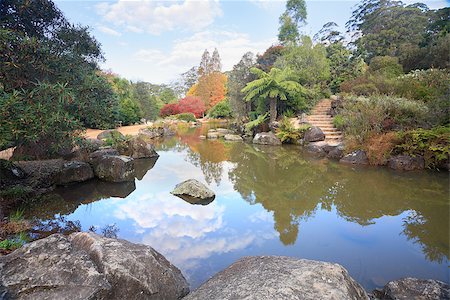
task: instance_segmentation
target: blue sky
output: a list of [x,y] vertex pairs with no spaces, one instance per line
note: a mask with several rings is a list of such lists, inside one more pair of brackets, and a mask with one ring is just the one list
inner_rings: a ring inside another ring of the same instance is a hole
[[[145,0],[141,1],[117,0],[104,2],[96,1],[77,1],[57,0],[56,3],[71,22],[89,26],[92,33],[102,45],[106,60],[102,65],[102,69],[110,69],[121,76],[131,80],[143,80],[155,83],[168,83],[177,78],[179,74],[198,64],[202,53],[206,49],[212,52],[216,46],[221,56],[224,71],[229,70],[237,63],[245,52],[261,53],[277,41],[278,19],[285,7],[285,1],[269,0],[249,0],[245,1],[223,0],[203,0],[157,1]],[[309,0],[307,4],[308,15],[307,25],[302,28],[303,33],[313,36],[326,22],[333,21],[343,28],[357,2],[353,1],[331,0],[327,1]],[[434,0],[424,2],[431,8],[448,7],[449,1]]]

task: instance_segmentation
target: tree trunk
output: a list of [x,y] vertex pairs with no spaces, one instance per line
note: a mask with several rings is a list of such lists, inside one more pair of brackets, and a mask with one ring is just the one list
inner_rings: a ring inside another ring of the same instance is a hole
[[270,101],[270,123],[276,121],[277,115],[277,98],[271,98]]

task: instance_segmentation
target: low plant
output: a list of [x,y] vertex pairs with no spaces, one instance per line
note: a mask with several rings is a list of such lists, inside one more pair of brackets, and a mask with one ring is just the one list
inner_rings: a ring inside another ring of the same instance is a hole
[[418,129],[404,132],[400,135],[401,143],[395,147],[395,151],[400,154],[407,154],[413,156],[419,155],[424,157],[426,167],[431,168],[440,168],[443,164],[448,163],[450,152],[450,125],[437,127],[429,130],[420,128]]
[[266,122],[268,117],[269,113],[264,113],[266,114],[259,115],[256,119],[245,124],[245,129],[246,133],[250,133],[254,130],[253,129],[261,125]]
[[336,115],[333,119],[333,123],[334,127],[335,127],[340,130],[343,130],[345,125],[345,120],[342,115]]
[[369,162],[372,165],[385,165],[388,159],[391,155],[394,149],[400,140],[398,133],[394,132],[387,132],[389,133],[375,134],[371,135],[364,144],[363,148],[368,156]]
[[293,125],[290,119],[290,118],[285,117],[280,121],[280,125],[278,129],[276,134],[279,139],[280,139],[282,143],[286,143],[293,144],[298,143],[298,142],[302,137],[303,139],[304,134],[306,131],[310,126],[309,124],[304,124],[303,126],[302,124],[300,128],[295,128],[294,123]]
[[11,238],[0,241],[0,249],[2,250],[6,250],[11,251],[17,249],[21,247],[29,241],[28,236],[24,233],[20,233]]
[[120,149],[123,149],[128,147],[128,142],[131,138],[131,136],[129,135],[124,136],[117,132],[113,131],[112,131],[110,136],[109,137],[105,139],[105,145],[110,146],[120,151]]
[[192,113],[179,113],[181,114],[174,115],[174,117],[175,119],[184,121],[189,122],[196,122],[196,119],[194,114]]

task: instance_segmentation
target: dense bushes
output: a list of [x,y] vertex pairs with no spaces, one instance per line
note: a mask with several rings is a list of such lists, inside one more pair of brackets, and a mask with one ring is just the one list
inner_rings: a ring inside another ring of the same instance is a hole
[[218,103],[213,107],[211,109],[208,113],[208,117],[211,118],[228,118],[232,116],[232,113],[228,100],[225,100]]
[[160,116],[163,117],[183,113],[192,113],[197,118],[202,117],[206,109],[205,105],[202,100],[198,97],[192,96],[187,96],[186,98],[180,99],[178,103],[173,103],[167,104],[162,107],[160,111]]
[[196,122],[196,118],[194,114],[190,113],[182,113],[174,115],[175,119],[184,121],[189,122]]
[[299,128],[295,128],[294,124],[292,124],[291,119],[287,117],[285,117],[280,121],[279,128],[278,127],[277,130],[276,134],[279,139],[280,139],[282,143],[294,144],[299,142],[301,138],[303,138],[304,134],[306,131],[310,126],[311,125],[306,124]]
[[404,153],[413,156],[420,155],[424,157],[426,167],[433,168],[438,168],[443,166],[443,164],[448,163],[450,152],[450,126],[442,126],[427,130],[421,128],[414,130],[405,132],[400,134],[401,142],[396,146],[395,151],[399,153]]

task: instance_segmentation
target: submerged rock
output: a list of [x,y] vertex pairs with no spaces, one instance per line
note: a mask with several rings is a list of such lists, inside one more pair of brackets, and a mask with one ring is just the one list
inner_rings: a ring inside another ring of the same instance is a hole
[[121,138],[124,138],[124,135],[118,131],[114,129],[110,130],[106,130],[97,135],[97,139],[101,140],[111,138],[113,138],[113,136]]
[[63,164],[62,168],[58,174],[56,184],[63,185],[76,182],[82,182],[90,179],[94,177],[93,171],[91,167],[88,163],[76,161],[71,161]]
[[388,161],[388,167],[392,169],[399,170],[409,171],[414,170],[419,170],[424,169],[425,165],[425,161],[423,157],[422,156],[418,156],[414,157],[406,155],[399,155],[397,156],[391,157]]
[[197,204],[206,205],[210,203],[214,200],[215,196],[214,192],[207,187],[207,186],[200,182],[194,179],[190,179],[178,184],[171,193],[171,194],[175,195],[192,204]]
[[369,163],[368,158],[364,150],[357,150],[353,152],[344,156],[339,162],[349,164],[353,164],[368,165]]
[[302,299],[306,300],[327,299],[353,300],[368,299],[368,295],[358,283],[352,279],[346,270],[338,264],[277,256],[261,256],[257,257],[244,257],[214,276],[184,299],[190,300],[197,299],[221,300],[234,299],[256,299],[260,300],[285,299]]
[[230,141],[243,141],[242,137],[238,135],[234,134],[226,134],[224,137],[225,140]]
[[93,167],[95,175],[100,179],[113,182],[133,181],[135,176],[135,171],[134,166],[133,159],[127,156],[121,156],[105,155],[98,159],[93,163]]
[[180,299],[189,292],[188,284],[180,271],[157,252],[149,246],[133,244],[123,240],[112,239],[99,236],[93,233],[73,233],[69,237],[58,234],[30,243],[8,255],[0,257],[0,298],[27,299]]
[[325,136],[323,132],[320,128],[316,126],[312,126],[305,132],[304,137],[304,141],[307,142],[316,142],[325,140]]
[[270,132],[260,132],[262,133],[257,133],[253,139],[253,143],[255,144],[272,145],[280,145],[282,144],[280,140],[274,133]]
[[433,300],[450,299],[449,285],[440,281],[428,279],[429,280],[413,278],[403,278],[403,279],[392,281],[386,284],[382,291],[377,290],[373,292],[376,298],[383,300],[407,300],[411,299],[420,300]]

